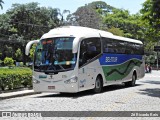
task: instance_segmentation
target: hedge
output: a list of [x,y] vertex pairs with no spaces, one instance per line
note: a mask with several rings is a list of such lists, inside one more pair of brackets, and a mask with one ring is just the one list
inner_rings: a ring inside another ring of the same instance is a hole
[[18,68],[19,67],[15,68],[17,67],[13,68],[0,68],[0,87],[2,90],[11,89],[19,88],[24,87],[31,87],[32,85],[32,70],[29,68],[22,68],[24,67]]

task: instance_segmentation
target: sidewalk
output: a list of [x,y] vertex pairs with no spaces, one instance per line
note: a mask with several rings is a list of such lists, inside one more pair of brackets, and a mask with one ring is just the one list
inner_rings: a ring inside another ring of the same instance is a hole
[[40,92],[35,92],[32,90],[24,90],[22,91],[13,92],[5,93],[0,94],[0,100],[12,98],[19,97],[23,96],[36,94],[40,94]]

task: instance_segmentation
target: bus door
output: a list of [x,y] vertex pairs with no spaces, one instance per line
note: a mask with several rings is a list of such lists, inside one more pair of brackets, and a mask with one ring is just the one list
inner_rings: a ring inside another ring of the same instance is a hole
[[100,38],[88,38],[83,40],[82,41],[80,46],[79,61],[79,89],[82,90],[89,89],[93,88],[93,87],[95,83],[96,69],[98,68],[97,64],[98,66],[97,60],[98,62],[98,58],[97,56],[101,54],[101,45]]
[[86,42],[84,39],[81,43],[80,47],[79,60],[79,68],[78,75],[79,73],[78,77],[79,75],[78,79],[79,77],[79,89],[80,91],[88,89],[89,85],[88,74],[87,66],[88,68],[87,61],[88,57],[87,54],[87,49]]
[[88,89],[89,86],[87,74],[87,67],[85,66],[81,68],[80,68],[78,73],[79,75],[78,80],[79,78],[79,90],[82,91],[80,90],[84,90]]

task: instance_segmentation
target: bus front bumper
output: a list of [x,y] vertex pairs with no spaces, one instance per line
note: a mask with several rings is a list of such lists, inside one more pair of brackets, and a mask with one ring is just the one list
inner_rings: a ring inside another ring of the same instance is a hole
[[51,92],[58,93],[62,92],[67,93],[77,93],[78,91],[78,87],[77,83],[73,83],[67,84],[63,83],[65,84],[58,84],[50,83],[46,84],[45,82],[45,84],[41,83],[37,84],[33,83],[33,90],[36,92]]

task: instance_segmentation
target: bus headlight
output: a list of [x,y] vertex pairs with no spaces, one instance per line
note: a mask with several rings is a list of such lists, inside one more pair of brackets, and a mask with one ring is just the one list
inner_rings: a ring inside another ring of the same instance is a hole
[[76,83],[78,81],[78,77],[76,76],[74,77],[73,77],[70,79],[63,82],[67,84]]

